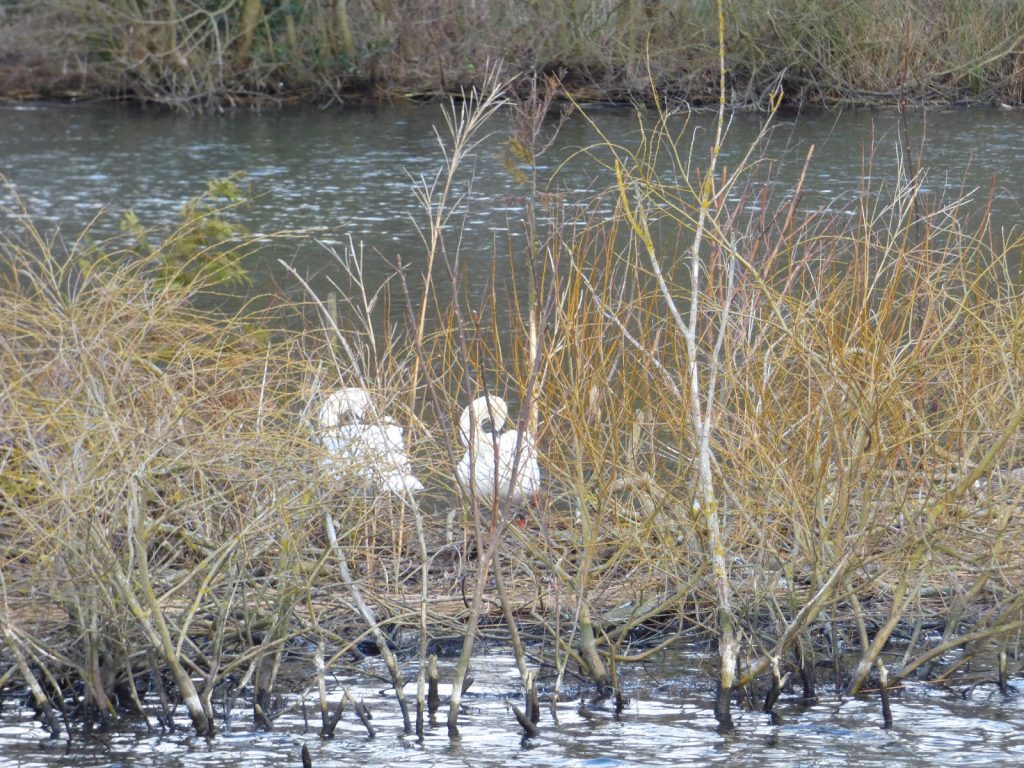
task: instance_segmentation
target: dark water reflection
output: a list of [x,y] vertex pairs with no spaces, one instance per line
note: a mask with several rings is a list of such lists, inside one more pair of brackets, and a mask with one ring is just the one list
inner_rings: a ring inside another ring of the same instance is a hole
[[[433,179],[443,162],[434,128],[444,131],[440,106],[435,105],[190,117],[131,108],[63,105],[0,106],[0,168],[45,230],[60,224],[66,234],[75,234],[104,207],[113,215],[98,224],[97,233],[113,233],[119,214],[131,207],[145,223],[168,222],[188,198],[202,191],[208,179],[244,170],[257,197],[243,216],[252,232],[267,233],[314,227],[325,244],[341,247],[350,237],[365,246],[369,282],[379,284],[399,259],[414,270],[422,265],[425,250],[416,227],[427,219],[412,190],[420,179]],[[781,204],[794,187],[809,146],[817,148],[806,180],[805,210],[850,208],[868,181],[873,189],[891,188],[901,160],[899,117],[893,110],[777,116],[762,176]],[[978,209],[992,191],[999,226],[1016,224],[1020,217],[1020,191],[1024,186],[1024,117],[1016,111],[952,110],[912,114],[906,119],[915,162],[924,138],[925,193],[935,199],[967,194]],[[491,123],[492,132],[460,176],[458,190],[466,195],[449,229],[449,251],[460,248],[469,292],[489,281],[496,252],[498,281],[511,274],[506,261],[523,257],[522,233],[527,189],[502,165],[503,143],[512,128],[506,114]],[[555,186],[580,204],[568,215],[582,217],[601,213],[586,207],[592,193],[612,183],[611,173],[579,157],[562,167],[563,161],[600,140],[598,129],[578,116],[565,124],[551,150],[540,159],[542,181],[559,168]],[[307,238],[274,248],[254,264],[259,289],[276,284],[296,293],[300,290],[275,262],[282,256],[325,290],[324,272],[338,273],[326,249]],[[635,146],[638,119],[630,109],[592,109],[596,124],[610,141]],[[734,169],[764,122],[763,116],[740,114],[733,121],[721,165]],[[703,113],[688,118],[697,136],[696,166],[702,165],[713,116]],[[12,195],[2,192],[0,208],[12,207]],[[10,221],[10,213],[0,210],[0,224]]]
[[[148,734],[142,726],[88,739],[48,742],[28,711],[8,704],[0,723],[0,766],[232,766],[299,765],[302,744],[309,747],[314,766],[353,764],[368,766],[509,766],[527,763],[540,766],[697,765],[750,766],[851,766],[1018,765],[1024,758],[1024,695],[1004,697],[994,688],[978,687],[966,698],[959,692],[912,686],[897,697],[893,705],[894,729],[883,731],[877,698],[844,699],[824,692],[820,702],[806,707],[792,696],[780,698],[775,719],[760,712],[738,711],[734,733],[718,733],[703,680],[694,676],[695,657],[669,654],[654,665],[622,669],[631,699],[625,710],[617,717],[611,704],[581,706],[579,701],[558,704],[556,725],[547,707],[543,707],[540,737],[524,744],[506,700],[519,700],[515,663],[509,655],[480,655],[473,666],[476,681],[467,698],[460,743],[450,744],[443,722],[429,731],[423,744],[401,735],[400,710],[387,692],[354,679],[343,681],[372,708],[377,737],[370,741],[352,713],[345,714],[333,740],[320,740],[312,723],[308,730],[294,697],[292,712],[277,719],[273,733],[253,733],[245,708],[235,711],[233,727],[208,742],[181,732],[171,735]],[[317,704],[313,695],[305,700],[311,718]],[[185,727],[184,711],[179,708],[178,725]],[[332,702],[341,697],[340,687],[331,694]]]

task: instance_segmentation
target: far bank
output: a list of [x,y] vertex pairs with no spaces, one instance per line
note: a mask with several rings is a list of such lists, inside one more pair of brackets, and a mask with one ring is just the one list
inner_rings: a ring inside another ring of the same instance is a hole
[[[478,83],[488,62],[501,61],[506,74],[533,73],[560,77],[565,95],[581,101],[650,101],[655,94],[696,105],[718,102],[718,10],[716,0],[574,0],[562,3],[524,3],[513,0],[439,0],[414,8],[389,0],[212,0],[201,5],[153,0],[3,0],[0,9],[0,99],[112,99],[156,103],[187,111],[243,107],[268,108],[287,103],[321,104],[371,100],[434,99]],[[1024,87],[1020,50],[1024,34],[1024,4],[1010,0],[978,0],[969,4],[947,0],[870,0],[850,4],[803,0],[724,0],[726,99],[735,108],[765,109],[772,87],[781,82],[784,102],[791,107],[899,104],[1021,104]]]

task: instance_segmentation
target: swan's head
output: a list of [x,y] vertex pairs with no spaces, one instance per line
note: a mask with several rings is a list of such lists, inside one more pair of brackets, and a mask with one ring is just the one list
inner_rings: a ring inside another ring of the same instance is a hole
[[326,397],[320,409],[318,418],[320,428],[325,430],[334,428],[353,421],[360,421],[370,409],[372,405],[370,395],[366,390],[358,387],[349,387],[336,390]]
[[499,432],[504,426],[508,418],[508,406],[502,398],[495,396],[486,396],[475,399],[463,411],[460,417],[460,437],[464,445],[468,447],[471,435],[481,435],[489,428]]

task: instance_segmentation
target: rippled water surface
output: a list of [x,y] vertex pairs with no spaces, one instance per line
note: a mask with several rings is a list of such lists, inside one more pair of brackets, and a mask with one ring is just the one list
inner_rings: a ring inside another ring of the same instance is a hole
[[[696,656],[681,655],[659,661],[659,665],[623,669],[631,701],[618,717],[611,703],[562,702],[556,708],[557,724],[547,706],[543,707],[540,736],[525,743],[507,701],[522,704],[514,659],[505,655],[480,655],[474,663],[475,682],[465,701],[461,742],[449,743],[442,713],[422,744],[402,735],[400,714],[391,692],[347,679],[351,692],[370,706],[378,736],[371,740],[351,712],[345,714],[333,739],[320,740],[315,723],[305,724],[296,695],[288,699],[293,709],[275,721],[273,732],[254,732],[241,701],[230,726],[209,742],[189,735],[184,709],[177,710],[180,730],[172,735],[146,731],[144,727],[64,741],[49,741],[29,711],[9,702],[0,721],[0,766],[233,766],[299,765],[302,745],[308,746],[314,765],[512,766],[527,763],[540,766],[699,765],[748,766],[1010,766],[1024,761],[1024,695],[1002,696],[994,686],[951,691],[912,686],[897,696],[893,705],[894,729],[883,730],[877,697],[843,698],[824,692],[819,702],[809,707],[783,695],[773,715],[737,710],[735,731],[724,735],[717,731],[704,678],[695,677]],[[307,711],[312,719],[317,703],[313,693],[306,698]],[[342,696],[340,687],[330,695],[334,702]]]
[[[421,179],[432,180],[443,165],[436,129],[445,133],[441,106],[429,105],[366,109],[304,110],[194,117],[115,106],[24,105],[0,107],[0,169],[45,231],[59,224],[70,237],[104,209],[110,214],[95,225],[97,233],[113,233],[120,213],[133,208],[146,224],[169,222],[186,199],[202,191],[208,179],[242,171],[248,174],[255,200],[242,215],[251,230],[260,234],[315,227],[319,238],[331,246],[353,240],[366,246],[368,276],[379,283],[398,260],[415,268],[425,257],[418,226],[427,222],[414,190]],[[892,110],[776,116],[770,142],[756,155],[763,158],[761,177],[781,204],[794,188],[809,147],[814,146],[802,203],[803,209],[850,209],[868,183],[874,190],[891,190],[902,155],[899,116]],[[992,193],[998,223],[1012,225],[1020,219],[1020,191],[1024,186],[1024,118],[1020,113],[994,110],[954,110],[911,114],[907,120],[913,156],[925,172],[924,192],[934,199],[966,195],[978,209]],[[501,157],[512,123],[501,113],[490,125],[489,135],[458,176],[457,191],[466,194],[449,225],[449,251],[459,246],[470,283],[489,280],[496,252],[499,279],[522,233],[527,189],[504,166]],[[580,218],[601,213],[586,206],[591,193],[613,183],[611,173],[577,153],[605,137],[624,146],[636,146],[638,118],[631,109],[594,108],[594,124],[577,116],[569,120],[539,164],[541,181],[555,175],[551,188],[568,193]],[[259,283],[298,290],[275,261],[282,257],[323,287],[322,275],[333,267],[326,248],[308,238],[274,248],[256,267]],[[764,116],[742,114],[733,119],[721,164],[734,170],[764,122]],[[681,136],[695,135],[694,164],[703,165],[713,116],[703,112],[677,121]],[[9,221],[13,199],[10,192],[0,194],[0,222]]]

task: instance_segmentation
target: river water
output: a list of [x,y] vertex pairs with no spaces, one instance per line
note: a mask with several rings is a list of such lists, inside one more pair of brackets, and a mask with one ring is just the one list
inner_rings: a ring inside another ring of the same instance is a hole
[[[610,767],[624,765],[709,765],[763,767],[814,766],[1011,766],[1024,761],[1024,695],[1002,697],[995,685],[949,691],[913,686],[898,694],[893,703],[894,728],[885,731],[877,697],[844,698],[826,693],[812,706],[783,695],[773,714],[735,709],[735,731],[720,734],[709,707],[711,694],[697,668],[701,661],[696,653],[668,653],[655,664],[621,669],[630,703],[616,716],[612,703],[595,704],[579,700],[558,703],[555,715],[543,704],[539,737],[524,742],[508,702],[523,706],[514,659],[510,655],[478,653],[473,666],[474,682],[464,701],[460,742],[450,743],[441,710],[438,727],[428,730],[423,742],[402,735],[401,716],[390,689],[366,684],[366,678],[336,678],[371,709],[376,738],[370,739],[349,708],[332,739],[318,738],[315,693],[306,697],[308,726],[296,695],[284,703],[290,709],[275,721],[273,732],[253,731],[246,706],[240,701],[230,726],[210,741],[190,735],[185,712],[179,707],[176,732],[147,731],[144,724],[70,741],[49,741],[28,710],[8,703],[0,722],[0,766],[37,766],[48,768],[80,766],[242,766],[299,765],[302,746],[308,746],[314,766],[358,764],[370,768],[396,765],[497,767],[517,765]],[[342,697],[340,687],[330,696],[332,703]]]
[[[297,693],[271,733],[254,732],[243,709],[236,711],[233,724],[210,742],[190,737],[182,711],[177,733],[161,733],[138,724],[107,734],[51,742],[17,697],[7,698],[0,719],[0,766],[157,766],[298,765],[301,745],[309,746],[314,764],[501,766],[522,763],[569,766],[662,765],[812,766],[869,765],[1018,765],[1024,758],[1024,695],[1003,697],[993,685],[954,691],[912,686],[895,699],[893,730],[884,731],[876,698],[842,698],[828,691],[811,707],[784,695],[774,717],[755,711],[738,712],[736,731],[723,736],[715,728],[699,653],[660,656],[658,664],[621,669],[631,704],[617,717],[609,705],[558,704],[556,724],[545,709],[540,737],[523,744],[506,700],[519,697],[515,664],[506,655],[480,655],[474,664],[476,682],[466,701],[462,742],[450,744],[443,726],[431,730],[423,744],[402,736],[395,701],[363,678],[341,679],[373,708],[378,737],[372,741],[348,715],[332,740],[321,741],[302,717]],[[443,156],[433,129],[444,127],[438,105],[193,117],[114,106],[19,105],[0,107],[0,170],[11,186],[0,194],[0,227],[13,227],[16,193],[44,233],[59,229],[69,240],[98,215],[94,236],[114,235],[120,214],[131,208],[147,224],[169,223],[186,199],[202,191],[208,179],[240,171],[247,173],[255,199],[240,215],[257,234],[316,227],[316,235],[280,243],[252,263],[257,288],[302,293],[295,280],[276,264],[282,258],[324,291],[338,269],[328,249],[352,240],[364,245],[369,283],[383,282],[397,261],[420,269],[424,251],[417,225],[426,219],[413,191],[419,179],[433,179]],[[802,206],[807,209],[849,209],[869,180],[874,189],[893,184],[900,162],[902,128],[895,111],[778,116],[767,156],[774,162],[767,180],[783,197],[793,188],[809,146],[816,146]],[[908,115],[906,124],[915,156],[922,145],[927,192],[935,198],[968,195],[976,209],[992,194],[995,220],[1007,228],[1020,220],[1020,191],[1024,186],[1024,118],[1019,112],[950,110]],[[469,292],[502,274],[522,235],[527,189],[504,167],[500,156],[510,122],[500,114],[457,186],[467,196],[457,209],[448,234],[460,252]],[[609,171],[571,157],[604,136],[627,145],[635,141],[637,118],[630,110],[594,109],[594,124],[573,117],[540,163],[543,178],[570,158],[557,175],[557,189],[581,200],[612,183]],[[722,165],[735,165],[763,123],[759,115],[738,115],[733,123]],[[690,126],[706,138],[712,116],[695,115]]]
[[[257,289],[302,291],[276,262],[283,257],[323,293],[336,266],[327,249],[352,241],[364,248],[367,282],[374,288],[391,275],[398,260],[415,271],[424,261],[421,229],[428,219],[414,191],[421,180],[432,180],[443,166],[436,129],[445,135],[440,105],[322,111],[311,109],[274,113],[192,117],[133,108],[65,105],[0,106],[0,170],[44,232],[59,228],[70,239],[97,216],[93,236],[114,235],[122,212],[132,208],[145,224],[170,223],[186,199],[202,192],[208,179],[246,172],[254,199],[240,217],[253,233],[315,228],[316,243],[311,236],[269,249],[251,264]],[[762,158],[762,181],[780,204],[794,188],[809,147],[814,146],[801,205],[804,210],[850,210],[867,184],[884,195],[891,191],[903,154],[925,169],[924,192],[934,199],[967,196],[978,209],[992,193],[997,223],[1009,226],[1020,220],[1020,190],[1024,188],[1024,119],[1019,112],[992,110],[951,110],[909,114],[903,131],[896,111],[865,111],[777,116]],[[482,145],[456,179],[456,190],[464,195],[448,225],[448,252],[459,251],[469,291],[509,275],[508,255],[521,243],[528,189],[502,165],[511,121],[499,114]],[[638,121],[632,109],[592,109],[593,124],[577,116],[567,122],[539,162],[538,177],[571,200],[585,201],[614,182],[613,174],[577,153],[605,138],[625,146],[635,145]],[[735,169],[765,122],[762,115],[740,114],[734,117],[719,167]],[[701,112],[677,123],[684,135],[696,134],[695,167],[703,166],[714,115]],[[0,221],[9,221],[15,200],[10,189],[0,193]]]

